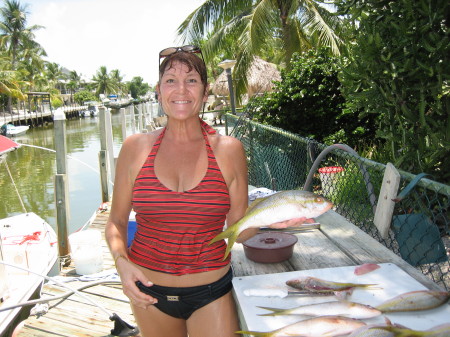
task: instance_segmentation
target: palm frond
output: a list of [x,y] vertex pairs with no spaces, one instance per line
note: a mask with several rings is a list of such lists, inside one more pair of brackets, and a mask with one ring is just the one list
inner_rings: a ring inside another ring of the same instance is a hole
[[[314,1],[310,0],[305,2],[307,11],[305,13],[305,29],[309,30],[313,35],[317,33],[319,42],[322,45],[329,46],[335,55],[340,55],[340,51],[339,46],[343,43],[340,37],[336,35],[335,31],[329,23],[330,21],[334,21],[338,20],[336,16],[332,16],[327,10],[319,6],[314,2]],[[324,19],[326,14],[328,20]]]

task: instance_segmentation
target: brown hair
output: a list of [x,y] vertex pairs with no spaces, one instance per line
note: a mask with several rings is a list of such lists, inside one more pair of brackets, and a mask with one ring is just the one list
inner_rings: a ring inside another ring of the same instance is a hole
[[201,58],[197,56],[192,53],[181,51],[179,51],[164,58],[163,62],[159,65],[159,79],[163,76],[166,70],[172,68],[174,62],[179,62],[187,66],[190,71],[195,70],[199,75],[206,91],[207,83],[207,73],[206,66],[204,62]]

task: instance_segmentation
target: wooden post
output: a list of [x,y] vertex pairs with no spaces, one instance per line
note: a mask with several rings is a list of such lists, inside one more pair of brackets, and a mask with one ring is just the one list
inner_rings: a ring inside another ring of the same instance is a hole
[[101,106],[103,107],[99,107],[99,114],[100,136],[100,147],[99,158],[100,174],[101,184],[102,202],[109,202],[108,179],[107,156],[106,133],[105,118],[106,111],[105,107]]
[[142,119],[142,111],[140,103],[139,105],[134,106],[136,112],[137,109],[138,119],[138,128],[139,132],[141,132],[143,128]]
[[135,134],[136,132],[135,117],[134,106],[133,103],[130,107],[131,124],[132,128],[132,134]]
[[119,112],[120,114],[121,128],[122,132],[122,136],[123,140],[125,140],[127,136],[126,127],[126,119],[125,108],[120,108]]
[[109,109],[104,109],[106,110],[105,115],[105,122],[106,140],[106,144],[108,153],[107,158],[109,163],[109,167],[110,177],[111,181],[114,181],[115,175],[115,164],[114,160],[113,139],[112,124],[111,117],[111,113]]
[[228,128],[228,121],[227,114],[224,115],[225,119],[225,135],[229,136],[227,135],[229,135]]
[[67,127],[65,123],[66,119],[64,112],[59,108],[54,115],[54,126],[56,158],[56,164],[57,172],[54,183],[55,189],[56,215],[59,254],[60,258],[66,258],[69,253],[68,244],[68,227],[70,211],[69,210],[68,183],[66,178],[67,168],[67,152],[65,131]]
[[395,204],[394,200],[397,196],[399,186],[401,177],[399,173],[392,163],[387,163],[378,200],[378,201],[374,217],[374,223],[383,239],[386,239],[388,236],[394,210]]

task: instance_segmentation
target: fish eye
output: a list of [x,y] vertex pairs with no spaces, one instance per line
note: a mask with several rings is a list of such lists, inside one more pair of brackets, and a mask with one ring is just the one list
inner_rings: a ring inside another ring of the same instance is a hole
[[316,197],[315,200],[315,202],[320,203],[322,203],[324,201],[322,197]]

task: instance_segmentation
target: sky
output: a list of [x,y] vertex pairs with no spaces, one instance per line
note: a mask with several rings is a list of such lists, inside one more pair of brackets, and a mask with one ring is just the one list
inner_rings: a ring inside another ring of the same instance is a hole
[[86,79],[91,79],[101,66],[106,66],[109,73],[112,69],[118,69],[126,82],[139,75],[150,85],[155,85],[158,78],[159,51],[167,47],[182,45],[176,33],[177,28],[187,16],[202,4],[205,0],[19,0],[21,5],[29,4],[27,8],[28,16],[27,26],[38,25],[46,27],[35,31],[35,39],[47,52],[47,61],[54,62],[70,70],[75,70]]

